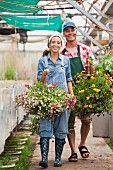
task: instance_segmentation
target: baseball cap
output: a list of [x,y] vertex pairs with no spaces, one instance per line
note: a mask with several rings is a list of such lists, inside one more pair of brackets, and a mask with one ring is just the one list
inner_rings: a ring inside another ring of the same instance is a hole
[[76,25],[72,22],[66,22],[65,24],[64,22],[63,29],[64,32],[64,29],[68,27],[72,27],[76,28]]

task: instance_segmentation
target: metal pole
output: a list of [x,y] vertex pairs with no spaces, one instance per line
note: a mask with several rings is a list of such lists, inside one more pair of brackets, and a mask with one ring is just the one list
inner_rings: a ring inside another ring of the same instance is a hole
[[109,30],[110,29],[109,28],[105,26],[105,25],[100,22],[95,18],[87,12],[82,9],[81,7],[71,0],[65,0],[68,2],[73,6],[79,11],[87,17],[93,22],[95,23],[106,31],[109,35],[113,36],[113,32],[111,32],[109,31],[109,32],[105,30]]

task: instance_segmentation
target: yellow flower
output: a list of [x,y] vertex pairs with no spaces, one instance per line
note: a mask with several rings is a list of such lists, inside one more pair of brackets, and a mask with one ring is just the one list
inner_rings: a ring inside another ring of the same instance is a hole
[[110,90],[113,94],[113,88],[110,88]]
[[89,108],[92,108],[92,105],[90,103]]
[[97,92],[97,93],[100,92],[100,89],[94,88],[93,90]]
[[92,87],[95,87],[97,85],[93,84],[92,83]]
[[91,76],[91,79],[94,80],[95,79],[94,76]]
[[80,90],[79,93],[84,93],[84,90]]
[[87,77],[88,77],[92,74],[90,74],[88,72]]
[[85,104],[84,107],[85,108],[87,108],[89,106]]
[[99,70],[98,73],[101,74],[103,73]]
[[89,100],[90,98],[90,96],[87,96],[86,99]]
[[[80,115],[89,114],[95,114],[99,113],[100,115],[103,111],[108,112],[110,112],[113,105],[113,78],[106,74],[103,74],[103,73],[99,71],[100,72],[94,75],[85,73],[79,73],[81,74],[76,75],[74,80],[75,84],[73,86],[74,95],[78,98],[76,105],[76,108],[75,113],[78,113],[78,111]],[[79,80],[79,84],[78,84],[75,82]],[[79,75],[79,79],[78,80],[78,75]]]

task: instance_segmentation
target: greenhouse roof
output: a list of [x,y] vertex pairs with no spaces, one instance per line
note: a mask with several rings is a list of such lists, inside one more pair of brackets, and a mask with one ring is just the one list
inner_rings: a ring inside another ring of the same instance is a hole
[[113,36],[113,30],[110,29],[113,29],[108,27],[109,22],[109,15],[112,16],[113,12],[113,0],[59,0],[12,0],[14,1],[6,0],[0,0],[0,15],[2,18],[4,20],[9,24],[14,27],[15,27],[28,30],[46,30],[62,32],[62,23],[70,20],[74,22],[77,26],[78,34],[82,36],[83,41],[87,42],[91,42],[96,45],[101,49],[103,49],[103,48],[95,39],[96,36],[99,31],[103,31],[109,34],[111,40]]

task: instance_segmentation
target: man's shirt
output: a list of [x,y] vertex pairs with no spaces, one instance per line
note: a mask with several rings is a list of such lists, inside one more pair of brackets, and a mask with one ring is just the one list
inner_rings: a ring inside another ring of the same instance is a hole
[[66,44],[63,48],[62,46],[60,53],[64,55],[70,57],[68,58],[78,57],[78,47],[77,47],[79,44],[80,48],[80,54],[81,60],[84,68],[85,70],[88,65],[88,58],[90,57],[94,59],[94,64],[95,62],[95,58],[93,53],[91,49],[91,48],[84,44],[77,42],[77,46],[75,47],[74,56],[72,56],[72,55],[68,50],[66,47]]

